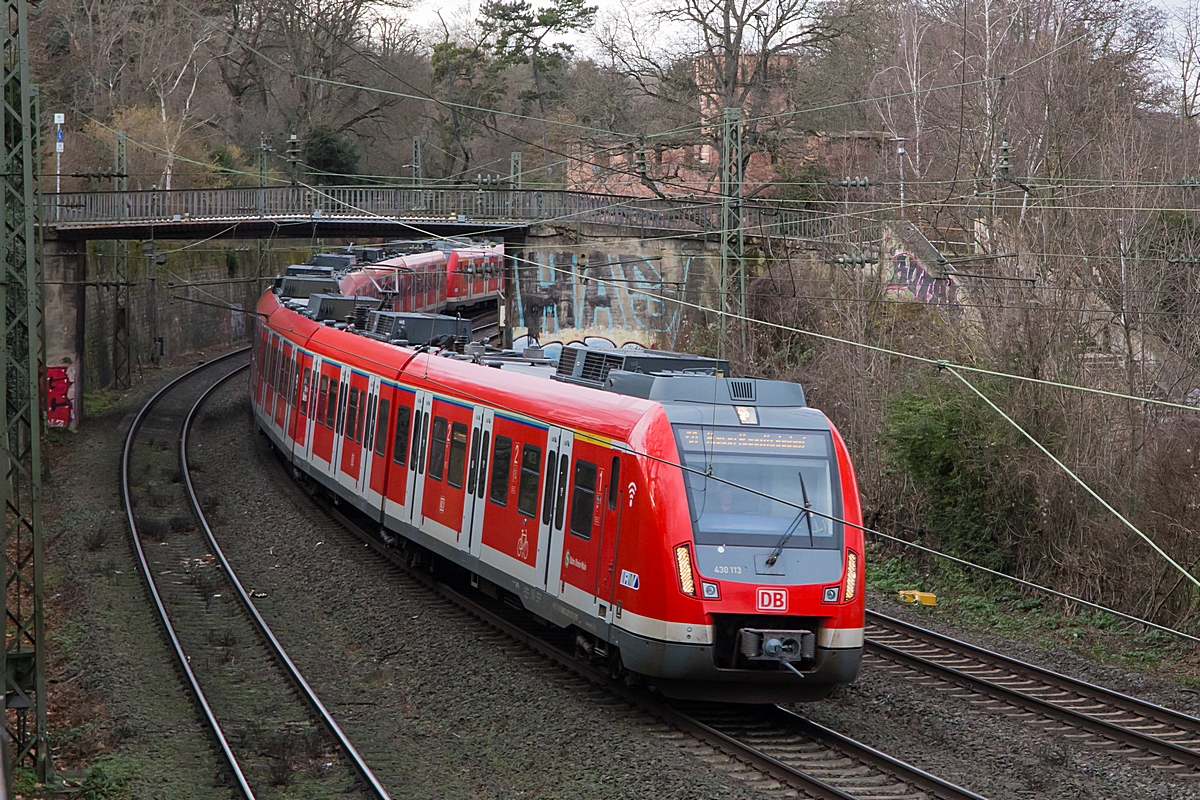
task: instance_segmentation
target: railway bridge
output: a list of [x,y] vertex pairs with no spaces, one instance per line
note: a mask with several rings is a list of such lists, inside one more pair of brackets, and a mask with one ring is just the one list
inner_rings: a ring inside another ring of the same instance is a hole
[[[514,290],[509,301],[512,321],[552,333],[561,328],[641,329],[658,335],[677,326],[680,309],[660,298],[710,280],[718,257],[723,213],[720,196],[668,200],[538,188],[381,186],[298,186],[82,192],[41,195],[40,210],[45,288],[47,367],[63,388],[66,419],[76,420],[82,386],[128,385],[130,371],[165,354],[194,350],[239,335],[245,320],[234,309],[251,307],[263,277],[283,268],[287,259],[304,260],[298,244],[314,246],[324,239],[353,240],[485,234],[505,241]],[[837,235],[845,217],[748,202],[740,210],[746,236],[818,241]]]
[[[430,188],[369,185],[336,187],[298,186],[43,194],[41,224],[58,240],[343,237],[393,237],[464,235],[492,233],[518,238],[531,224],[594,225],[640,231],[645,234],[709,235],[721,230],[721,198],[715,195],[696,199],[665,199],[606,195],[562,190],[502,188]],[[742,212],[744,229],[751,234],[800,238],[821,238],[831,233],[832,217],[814,212],[780,208],[775,205],[745,203]]]

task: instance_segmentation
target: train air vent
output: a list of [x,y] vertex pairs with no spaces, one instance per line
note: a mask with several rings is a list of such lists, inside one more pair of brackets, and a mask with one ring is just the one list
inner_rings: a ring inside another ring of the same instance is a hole
[[755,383],[749,380],[729,380],[728,384],[731,400],[738,401],[745,401],[754,402],[756,398]]
[[569,377],[573,376],[577,356],[580,348],[567,346],[562,348],[556,372],[557,375]]
[[614,370],[645,375],[658,374],[700,375],[730,377],[728,361],[700,357],[687,354],[647,349],[631,350],[604,349],[573,344],[563,347],[554,377],[559,380],[600,388],[604,388],[610,373]]
[[583,380],[590,383],[602,384],[612,369],[619,368],[623,365],[624,359],[606,352],[590,350],[585,355],[583,366],[579,376]]

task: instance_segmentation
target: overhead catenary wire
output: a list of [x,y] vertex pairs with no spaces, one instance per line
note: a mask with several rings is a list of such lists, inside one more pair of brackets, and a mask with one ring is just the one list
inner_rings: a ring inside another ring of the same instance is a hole
[[[666,302],[670,302],[705,312],[728,316],[733,319],[829,341],[937,366],[949,366],[958,369],[997,377],[1146,403],[1181,409],[1194,413],[1200,408],[1179,403],[1061,382],[1008,373],[975,366],[953,363],[917,355],[792,326],[758,319],[747,315],[714,308],[680,298],[640,290],[639,294]],[[323,192],[318,187],[301,184],[312,191],[321,193],[328,199],[354,209],[366,215],[384,219],[390,218],[365,210]],[[545,265],[513,255],[508,256],[514,260],[560,272],[574,274],[573,271],[550,265]],[[422,232],[420,228],[412,224],[400,222],[403,226]],[[616,286],[602,278],[596,277],[596,282]]]
[[1052,453],[1038,440],[973,384],[961,375],[946,362],[939,362],[938,367],[950,373],[981,399],[1077,483],[1100,504],[1143,540],[1158,554],[1200,589],[1200,581],[1168,554],[1152,539],[1115,508],[1072,470]]
[[[681,306],[771,328],[803,335],[937,366],[940,362],[934,359],[805,329],[760,319],[691,302],[679,297],[673,297],[642,290],[639,294],[665,302],[675,303]],[[1198,407],[1175,402],[1050,380],[1018,375],[965,364],[949,364],[957,369],[1020,381],[1180,409],[1195,413]],[[408,228],[424,237],[429,233],[419,226],[366,210],[333,196],[316,186],[300,182],[303,187],[365,216],[379,219]],[[514,262],[522,262],[536,267],[569,274],[575,271],[510,255]],[[616,287],[617,283],[595,276],[596,282]],[[511,226],[502,226],[494,229],[497,233]],[[153,149],[152,145],[136,142],[140,146]],[[626,203],[636,201],[643,198],[627,198]]]

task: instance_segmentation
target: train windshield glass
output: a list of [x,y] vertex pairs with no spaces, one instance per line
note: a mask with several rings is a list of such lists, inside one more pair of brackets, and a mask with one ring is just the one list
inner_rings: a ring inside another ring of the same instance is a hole
[[792,548],[839,548],[842,526],[815,514],[811,515],[811,538],[806,520],[798,517],[805,490],[814,511],[834,517],[841,515],[836,473],[833,466],[831,441],[828,432],[754,428],[742,428],[675,425],[696,539],[699,544],[774,546],[791,527],[793,532],[786,546]]

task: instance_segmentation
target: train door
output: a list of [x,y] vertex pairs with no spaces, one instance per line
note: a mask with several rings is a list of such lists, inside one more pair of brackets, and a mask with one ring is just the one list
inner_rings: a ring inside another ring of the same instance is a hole
[[323,424],[323,420],[317,419],[319,408],[319,393],[320,379],[322,372],[322,358],[314,354],[311,359],[308,384],[306,388],[307,401],[305,412],[305,431],[302,446],[296,453],[306,462],[311,463],[313,458],[314,442],[317,426]]
[[573,448],[573,432],[567,430],[552,429],[552,433],[558,430],[558,463],[555,469],[552,504],[546,540],[547,553],[542,583],[543,588],[555,596],[560,595],[563,560],[568,487],[570,475],[571,456]]
[[319,376],[316,386],[317,394],[311,453],[311,463],[324,472],[330,472],[334,458],[335,440],[334,429],[338,395],[340,368],[337,364],[322,359],[320,363]]
[[388,460],[391,455],[393,443],[390,437],[395,394],[392,386],[380,382],[376,401],[375,420],[367,452],[369,462],[367,478],[363,481],[362,495],[367,498],[373,507],[383,508],[387,485],[388,471]]
[[610,467],[607,458],[610,451],[591,442],[578,444],[574,449],[563,539],[563,552],[560,590],[565,600],[575,606],[595,612],[596,594],[599,579],[607,480]]
[[272,415],[272,423],[276,433],[282,437],[285,432],[285,425],[287,413],[287,375],[291,357],[292,345],[285,340],[281,340],[281,344],[279,352],[279,366],[277,370],[276,393],[275,402]]
[[330,402],[333,403],[332,414],[334,424],[332,442],[333,446],[329,466],[329,475],[336,483],[342,461],[345,442],[344,431],[347,413],[347,406],[349,394],[351,371],[349,367],[341,366],[338,371],[336,385],[332,380],[330,386]]
[[427,464],[424,473],[425,488],[422,503],[423,525],[426,531],[449,543],[461,546],[462,526],[466,504],[465,484],[468,476],[470,435],[475,408],[446,400],[435,399],[432,405]]
[[378,493],[371,495],[371,471],[374,461],[375,432],[380,390],[380,379],[373,375],[368,377],[365,396],[365,403],[360,411],[362,417],[361,426],[362,433],[357,440],[360,447],[358,474],[354,487],[356,495],[369,501],[372,507],[379,507],[380,499]]
[[341,484],[352,490],[357,490],[362,470],[364,436],[369,403],[371,378],[366,375],[352,371],[349,377],[343,438],[337,478]]
[[472,421],[470,457],[463,514],[462,530],[465,534],[460,539],[460,546],[478,558],[480,551],[486,495],[486,487],[494,413],[492,409],[476,405]]
[[261,410],[264,401],[265,369],[267,350],[270,338],[269,333],[258,317],[254,317],[258,344],[254,351],[254,356],[252,369],[254,394],[254,405],[257,410]]
[[424,492],[424,475],[427,464],[427,444],[429,435],[430,415],[433,397],[431,393],[424,391],[417,391],[414,405],[414,416],[409,455],[409,465],[408,484],[405,495],[409,500],[407,507],[409,524],[420,528],[423,522],[422,509],[422,496]]
[[385,500],[384,504],[385,522],[394,520],[406,523],[410,521],[408,506],[411,496],[408,490],[410,474],[416,465],[414,460],[410,460],[410,438],[414,432],[416,393],[402,386],[393,387],[392,398],[392,415],[390,451],[391,460],[386,473]]
[[308,387],[311,380],[311,359],[305,351],[298,351],[297,364],[297,388],[294,411],[289,427],[289,435],[293,442],[293,457],[304,453],[307,434],[307,421],[308,417],[307,408],[309,397]]
[[614,452],[608,466],[608,472],[605,478],[607,484],[602,493],[602,503],[599,533],[598,558],[595,595],[600,605],[596,612],[608,621],[612,621],[612,605],[615,588],[615,566],[619,546],[620,526],[626,493],[622,484],[622,460],[620,454]]
[[275,351],[276,338],[268,329],[266,348],[263,366],[263,372],[262,379],[263,385],[262,400],[260,404],[260,415],[267,423],[273,411],[273,385],[274,381],[273,368],[276,360]]
[[542,578],[540,582],[544,587],[548,553],[552,536],[557,481],[560,468],[559,452],[564,432],[560,428],[552,427],[548,430],[546,464],[543,476],[542,501],[541,505],[538,532],[538,550],[536,564],[541,568]]

